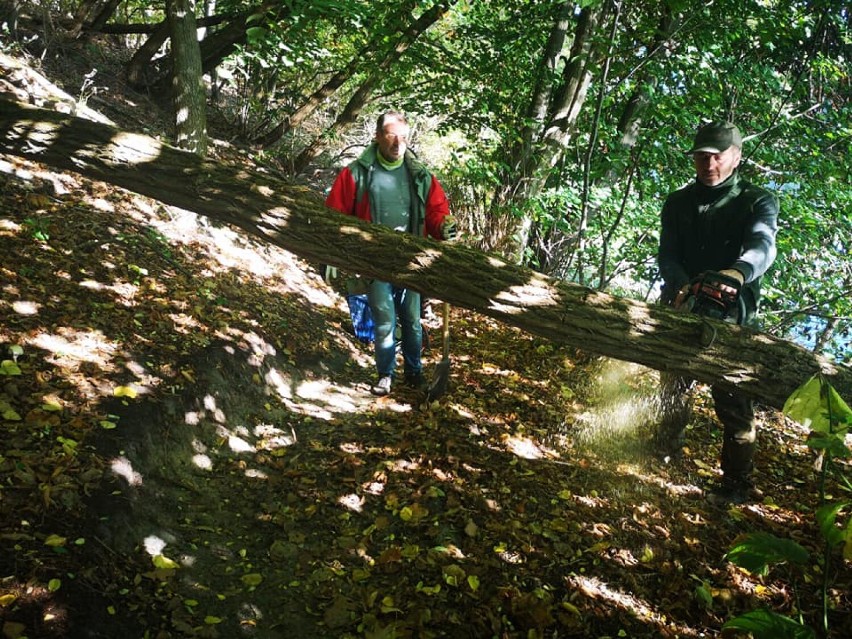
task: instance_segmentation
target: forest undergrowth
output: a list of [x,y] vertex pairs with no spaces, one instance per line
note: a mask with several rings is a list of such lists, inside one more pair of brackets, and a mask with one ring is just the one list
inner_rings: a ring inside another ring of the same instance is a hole
[[[648,443],[656,413],[656,372],[563,347],[460,308],[451,312],[451,384],[447,396],[431,405],[400,385],[388,398],[371,397],[372,352],[353,336],[340,280],[326,284],[315,265],[235,231],[110,186],[0,156],[0,350],[19,372],[0,377],[0,476],[0,615],[4,637],[370,637],[717,637],[726,619],[761,606],[818,624],[821,541],[812,515],[818,499],[817,478],[805,433],[774,410],[761,409],[756,481],[765,501],[721,510],[703,500],[703,487],[718,476],[720,433],[706,388],[700,390],[683,460],[668,465],[657,459]],[[740,535],[757,530],[795,539],[813,553],[796,600],[784,575],[754,576],[724,560],[726,551]],[[829,566],[832,637],[852,634],[849,565]],[[426,371],[441,357],[433,339]]]

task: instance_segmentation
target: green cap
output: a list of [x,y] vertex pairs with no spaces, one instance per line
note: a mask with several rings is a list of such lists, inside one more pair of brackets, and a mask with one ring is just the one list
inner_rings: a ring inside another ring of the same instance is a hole
[[696,134],[692,147],[687,153],[705,152],[714,153],[719,153],[723,152],[732,146],[742,148],[742,137],[739,130],[733,123],[720,121],[715,121],[702,126]]

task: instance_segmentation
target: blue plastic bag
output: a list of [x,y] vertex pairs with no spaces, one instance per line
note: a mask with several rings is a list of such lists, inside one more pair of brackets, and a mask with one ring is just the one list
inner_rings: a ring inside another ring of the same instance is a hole
[[362,343],[370,343],[374,341],[374,325],[370,308],[368,303],[366,294],[355,294],[347,296],[347,301],[349,306],[351,318],[355,335]]

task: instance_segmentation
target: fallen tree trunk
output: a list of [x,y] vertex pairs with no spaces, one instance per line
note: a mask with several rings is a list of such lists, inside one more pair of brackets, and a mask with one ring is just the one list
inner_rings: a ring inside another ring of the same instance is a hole
[[734,325],[717,322],[558,281],[475,250],[397,233],[326,209],[319,195],[304,187],[288,185],[267,173],[216,164],[141,135],[124,132],[111,126],[0,99],[0,151],[101,180],[234,226],[307,259],[404,285],[455,305],[474,310],[548,339],[594,353],[633,362],[746,393],[768,405],[779,408],[796,388],[818,372],[824,373],[842,396],[852,397],[852,368],[832,363],[792,343]]

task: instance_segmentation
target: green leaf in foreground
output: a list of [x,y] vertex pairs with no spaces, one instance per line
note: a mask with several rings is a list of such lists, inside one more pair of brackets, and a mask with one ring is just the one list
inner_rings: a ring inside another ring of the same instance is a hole
[[852,412],[837,392],[830,384],[826,383],[818,376],[814,376],[807,382],[792,393],[785,403],[783,411],[787,416],[814,431],[825,433],[835,433],[848,431],[848,427],[840,429],[840,425],[849,424],[852,419]]
[[727,560],[744,569],[756,575],[767,575],[769,566],[786,562],[794,564],[804,565],[808,560],[808,552],[799,544],[791,540],[780,538],[768,533],[757,532],[744,535],[736,540],[726,555]]
[[733,629],[751,633],[754,639],[815,639],[816,635],[812,629],[802,625],[790,618],[767,610],[756,610],[730,620],[724,624],[723,629]]

